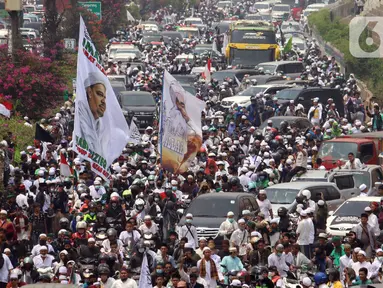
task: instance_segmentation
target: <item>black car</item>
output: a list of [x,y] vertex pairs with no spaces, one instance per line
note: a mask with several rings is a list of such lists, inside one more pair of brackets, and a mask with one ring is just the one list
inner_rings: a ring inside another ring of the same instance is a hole
[[240,82],[241,82],[245,74],[252,76],[250,75],[255,75],[259,74],[257,70],[251,69],[229,69],[227,70],[223,70],[217,71],[212,74],[212,78],[218,80],[218,81],[220,84],[225,81],[226,78],[230,78],[236,81],[236,79]]
[[328,87],[306,87],[298,86],[296,87],[282,90],[276,94],[279,104],[282,104],[282,114],[285,111],[288,104],[293,99],[296,106],[299,103],[303,105],[305,109],[306,115],[312,105],[312,100],[315,98],[319,98],[319,104],[326,105],[329,98],[333,99],[336,108],[339,113],[340,117],[344,117],[344,111],[343,98],[339,89],[332,88]]
[[152,126],[154,121],[157,117],[157,109],[155,101],[153,97],[149,92],[137,91],[123,91],[119,93],[118,100],[123,111],[134,112],[134,116],[137,120],[136,124],[140,131],[144,131],[147,126]]
[[[303,117],[289,116],[275,116],[270,118],[267,120],[272,120],[272,126],[279,129],[282,121],[286,121],[289,125],[290,127],[294,127],[298,128],[302,131],[309,129],[307,128],[312,128],[312,124],[308,119]],[[262,132],[263,130],[267,125],[267,121],[264,121],[257,130],[258,131]]]
[[198,238],[204,237],[207,239],[211,237],[216,239],[216,245],[219,246],[223,238],[222,236],[218,235],[220,224],[226,220],[227,214],[230,211],[234,213],[234,218],[237,220],[241,218],[243,210],[249,210],[256,215],[258,213],[259,207],[256,198],[253,194],[247,193],[225,192],[227,193],[211,193],[200,195],[192,201],[188,209],[184,212],[184,216],[179,220],[178,226],[180,227],[185,224],[185,215],[189,213],[193,214],[193,225],[196,226]]

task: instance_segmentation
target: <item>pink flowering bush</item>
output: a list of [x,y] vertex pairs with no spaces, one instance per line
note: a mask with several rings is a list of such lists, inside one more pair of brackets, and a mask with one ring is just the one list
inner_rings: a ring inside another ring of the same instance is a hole
[[[4,98],[13,103],[13,109],[18,113],[22,115],[27,115],[32,118],[41,116],[46,110],[59,105],[63,100],[63,92],[66,88],[68,81],[67,76],[62,73],[63,67],[66,67],[65,61],[53,61],[49,58],[45,58],[26,51],[18,51],[17,55],[17,59],[13,62],[8,52],[7,46],[0,46],[0,94],[5,95]],[[75,64],[73,69],[76,69]]]

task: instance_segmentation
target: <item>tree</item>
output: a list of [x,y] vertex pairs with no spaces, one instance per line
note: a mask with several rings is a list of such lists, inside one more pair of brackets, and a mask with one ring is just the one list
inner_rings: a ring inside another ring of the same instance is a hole
[[75,70],[76,65],[73,58],[68,58],[63,54],[63,61],[54,61],[50,58],[39,56],[26,51],[20,50],[17,53],[17,61],[13,62],[8,52],[8,46],[0,46],[0,94],[4,95],[5,100],[11,101],[15,109],[23,115],[27,115],[32,118],[40,116],[48,109],[58,106],[63,98],[63,91],[66,89],[68,80],[66,75],[74,73],[67,70],[68,66]]

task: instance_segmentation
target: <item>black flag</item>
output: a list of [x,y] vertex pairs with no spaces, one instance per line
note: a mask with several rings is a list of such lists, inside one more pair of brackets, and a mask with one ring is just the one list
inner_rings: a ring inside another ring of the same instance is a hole
[[35,139],[38,140],[45,142],[49,142],[53,143],[54,141],[53,137],[51,136],[49,132],[45,130],[37,123],[36,122]]

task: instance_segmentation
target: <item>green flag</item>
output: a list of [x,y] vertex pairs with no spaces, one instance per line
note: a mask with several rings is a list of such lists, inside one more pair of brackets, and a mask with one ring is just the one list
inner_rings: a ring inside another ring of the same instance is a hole
[[292,37],[290,37],[289,41],[288,41],[283,50],[283,53],[287,53],[291,51],[292,47]]

